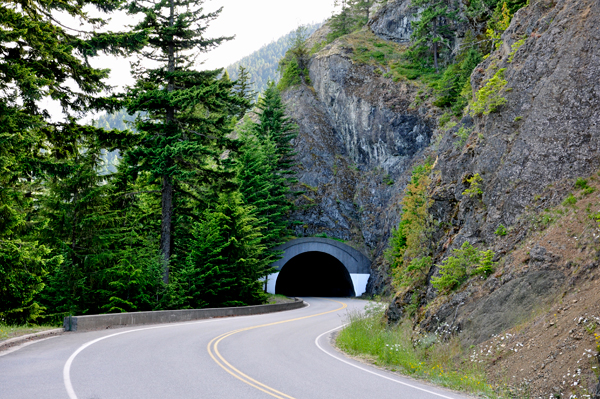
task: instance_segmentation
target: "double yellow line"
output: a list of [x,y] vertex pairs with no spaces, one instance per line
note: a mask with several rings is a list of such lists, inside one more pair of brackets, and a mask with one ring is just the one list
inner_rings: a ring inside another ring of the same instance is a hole
[[347,308],[347,304],[339,301],[326,299],[333,302],[339,303],[341,307],[328,311],[312,315],[296,318],[265,324],[245,328],[231,331],[220,335],[211,340],[207,346],[207,349],[210,356],[218,365],[228,373],[239,380],[269,395],[279,399],[296,399],[257,381],[242,372],[229,363],[220,353],[218,349],[219,343],[225,339],[240,332],[296,321],[319,316],[339,311]]

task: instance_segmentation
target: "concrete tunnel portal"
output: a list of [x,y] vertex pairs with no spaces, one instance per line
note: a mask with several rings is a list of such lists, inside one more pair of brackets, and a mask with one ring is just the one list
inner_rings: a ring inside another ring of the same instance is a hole
[[331,239],[311,237],[293,239],[275,249],[283,251],[283,257],[272,265],[279,271],[269,276],[267,283],[267,292],[293,296],[349,297],[362,295],[365,291],[370,272],[371,261],[359,251],[341,242]]

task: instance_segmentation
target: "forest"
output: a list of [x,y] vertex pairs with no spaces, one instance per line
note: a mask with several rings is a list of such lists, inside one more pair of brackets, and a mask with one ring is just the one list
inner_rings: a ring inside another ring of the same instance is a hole
[[[272,249],[290,236],[288,215],[293,206],[290,187],[294,182],[292,141],[296,127],[285,116],[285,108],[274,84],[267,85],[257,102],[247,76],[232,80],[220,70],[199,71],[193,67],[194,57],[218,46],[229,38],[206,38],[204,31],[220,11],[204,13],[202,0],[175,0],[159,3],[145,0],[123,1],[67,0],[60,3],[44,0],[25,2],[3,2],[0,6],[0,82],[0,118],[2,122],[0,144],[0,324],[57,323],[66,315],[248,305],[264,303],[266,296],[261,279],[271,272],[270,264],[280,255]],[[100,54],[137,58],[131,68],[136,83],[121,93],[109,92],[108,70],[92,68],[88,60]],[[126,12],[140,22],[125,32],[105,32],[101,29],[112,12]],[[59,104],[64,116],[60,121],[44,107],[45,99]],[[78,121],[89,113],[107,114],[89,126]],[[77,30],[65,24],[70,19]]]

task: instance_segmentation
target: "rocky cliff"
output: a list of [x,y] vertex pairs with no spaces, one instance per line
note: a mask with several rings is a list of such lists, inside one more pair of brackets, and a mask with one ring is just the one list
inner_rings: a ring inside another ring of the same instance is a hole
[[385,289],[386,274],[377,267],[382,265],[382,253],[387,244],[391,229],[398,224],[399,198],[406,183],[414,159],[420,157],[429,145],[435,122],[432,117],[410,107],[417,89],[406,83],[396,83],[376,72],[376,67],[354,62],[352,58],[353,46],[342,38],[329,45],[310,59],[309,74],[313,86],[302,85],[283,93],[290,116],[299,126],[299,135],[294,143],[297,151],[299,188],[305,192],[297,203],[302,209],[293,217],[303,223],[295,229],[299,237],[321,234],[346,241],[362,251],[374,261],[374,273],[369,285],[369,292],[378,292]]
[[[486,360],[499,379],[509,373],[526,382],[533,392],[546,395],[563,391],[565,383],[575,387],[586,383],[590,393],[597,379],[588,365],[583,372],[581,362],[589,364],[595,344],[591,332],[600,322],[600,289],[598,285],[600,246],[600,182],[597,174],[600,165],[600,4],[597,0],[532,0],[530,5],[518,11],[502,37],[502,44],[470,75],[474,101],[495,75],[501,82],[492,94],[503,100],[494,112],[467,112],[456,126],[446,131],[438,127],[437,119],[443,112],[432,105],[416,101],[423,87],[416,82],[390,79],[385,69],[355,61],[360,47],[349,38],[341,38],[316,53],[308,64],[312,86],[299,86],[285,93],[291,116],[301,128],[296,143],[300,165],[298,177],[305,192],[299,203],[305,207],[294,216],[303,223],[296,229],[299,235],[325,234],[348,241],[373,259],[373,275],[368,288],[370,293],[393,292],[387,276],[387,264],[382,255],[393,227],[397,226],[401,210],[398,205],[412,166],[427,157],[435,164],[432,175],[430,215],[435,222],[434,263],[438,265],[465,242],[495,252],[495,273],[486,279],[473,279],[450,293],[439,293],[429,281],[440,273],[436,266],[430,271],[427,288],[421,296],[415,324],[417,331],[444,331],[459,335],[465,344],[495,349],[497,358]],[[402,44],[409,40],[415,11],[408,1],[390,2],[374,15],[365,34]],[[411,292],[393,298],[388,313],[391,322],[403,317]],[[474,176],[478,177],[478,193],[467,195]]]

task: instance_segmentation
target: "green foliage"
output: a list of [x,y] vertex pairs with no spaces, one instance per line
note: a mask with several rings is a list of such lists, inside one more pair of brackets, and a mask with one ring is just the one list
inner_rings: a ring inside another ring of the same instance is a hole
[[[481,55],[477,50],[470,48],[463,56],[461,61],[456,64],[450,65],[444,72],[440,79],[435,84],[436,101],[433,104],[440,107],[450,107],[455,114],[459,115],[468,102],[468,98],[463,95],[463,91],[466,85],[470,85],[470,76],[472,72],[482,59]],[[470,98],[470,89],[467,96]]]
[[[244,67],[247,71],[250,82],[253,82],[250,88],[258,93],[264,92],[267,88],[269,82],[273,81],[277,82],[280,77],[280,73],[278,72],[279,62],[290,48],[293,37],[296,35],[296,29],[269,44],[265,45],[255,52],[245,57],[233,64],[227,67],[226,70],[234,81],[239,79],[239,68]],[[305,25],[306,29],[306,34],[310,36],[315,31],[323,24],[317,23],[315,24]]]
[[[340,349],[351,355],[367,356],[374,359],[379,365],[415,378],[431,381],[453,389],[475,393],[483,397],[497,397],[491,386],[487,384],[484,370],[475,363],[468,360],[468,351],[462,348],[456,337],[446,341],[434,334],[423,336],[414,336],[410,321],[389,327],[384,320],[384,308],[373,305],[363,314],[357,313],[349,313],[349,324],[338,335],[336,343]],[[416,307],[411,304],[411,310]]]
[[148,172],[152,182],[160,181],[162,195],[160,249],[163,259],[165,284],[169,279],[169,264],[175,251],[173,236],[176,232],[174,209],[178,196],[184,195],[179,188],[196,183],[200,175],[207,179],[228,173],[222,166],[221,154],[234,149],[234,143],[227,137],[233,127],[233,113],[248,106],[247,100],[233,93],[233,83],[227,79],[219,79],[220,71],[199,71],[192,69],[197,54],[208,51],[230,38],[208,38],[204,36],[205,25],[219,15],[220,11],[202,14],[202,0],[175,0],[158,4],[148,0],[142,0],[129,4],[128,13],[142,18],[133,28],[135,32],[146,32],[150,37],[147,51],[142,54],[151,59],[160,61],[158,65],[139,62],[133,67],[137,81],[127,92],[127,109],[130,114],[141,113],[136,122],[136,127],[140,134],[138,144],[125,153],[126,163],[132,176],[141,172]]
[[[102,53],[117,55],[139,49],[146,41],[145,33],[116,32],[96,33],[105,22],[106,13],[118,9],[121,5],[120,1],[104,2],[66,0],[59,3],[43,0],[33,0],[23,4],[7,3],[0,4],[0,41],[3,51],[0,66],[0,120],[2,127],[0,139],[0,318],[5,322],[23,323],[40,319],[44,310],[38,299],[50,270],[58,266],[62,259],[57,250],[43,243],[39,236],[46,223],[40,212],[41,200],[46,193],[46,180],[62,175],[64,165],[77,151],[77,142],[84,136],[106,139],[106,134],[90,126],[82,126],[75,123],[75,118],[87,112],[115,111],[121,107],[118,100],[101,95],[110,88],[104,81],[110,71],[91,67],[88,59]],[[49,110],[44,107],[53,100],[62,107],[62,115],[57,115],[51,120]],[[67,26],[69,20],[76,20],[89,26],[90,34]],[[91,11],[96,13],[97,18],[90,18]]]
[[307,31],[307,27],[300,25],[290,39],[290,48],[286,53],[279,63],[279,70],[281,74],[281,79],[276,87],[281,91],[302,83],[310,85],[310,81],[308,67],[309,52],[306,47]]
[[419,20],[412,23],[413,32],[411,38],[412,43],[410,49],[407,53],[407,57],[414,63],[420,64],[422,66],[429,66],[434,68],[436,72],[439,72],[439,58],[447,53],[451,47],[451,43],[454,38],[454,28],[452,21],[457,19],[457,13],[451,10],[451,5],[449,0],[413,0],[411,5],[422,9]]
[[267,296],[262,290],[259,278],[265,275],[271,270],[269,266],[271,258],[264,256],[267,249],[262,243],[262,235],[256,219],[252,215],[251,207],[243,206],[239,194],[222,194],[214,209],[210,208],[206,210],[200,221],[193,223],[192,228],[193,239],[189,246],[189,254],[186,259],[185,266],[180,275],[180,282],[184,286],[185,298],[184,307],[193,308],[252,305],[263,303]]
[[452,255],[443,261],[439,268],[439,277],[434,277],[431,281],[433,286],[440,291],[444,292],[460,286],[465,281],[470,277],[480,275],[487,277],[493,272],[495,265],[493,261],[494,252],[490,250],[484,251],[479,251],[468,242],[465,242],[460,249],[456,249],[452,250]]
[[470,135],[473,129],[474,128],[464,128],[464,126],[461,126],[457,132],[456,135],[459,139],[455,144],[456,149],[457,148],[462,148],[466,142]]
[[390,247],[385,254],[391,263],[394,279],[394,284],[398,287],[408,287],[421,284],[426,278],[428,271],[427,265],[431,265],[430,250],[428,244],[428,236],[430,229],[428,215],[428,210],[432,202],[428,192],[431,181],[429,175],[431,171],[431,165],[420,165],[413,169],[410,183],[406,187],[402,201],[402,216],[398,227],[392,231],[392,236],[390,240]]
[[476,100],[470,107],[470,113],[472,116],[480,114],[487,115],[497,110],[498,108],[506,103],[506,99],[501,95],[508,82],[504,78],[504,73],[507,68],[502,68],[495,72],[494,76],[486,82],[486,83],[476,94]]
[[506,2],[498,4],[491,18],[488,22],[488,26],[486,32],[487,38],[491,41],[492,45],[492,49],[499,49],[502,43],[501,38],[502,33],[509,27],[512,18],[512,14]]
[[290,187],[297,182],[293,169],[295,165],[293,148],[290,141],[297,136],[296,127],[285,115],[285,108],[278,90],[271,83],[258,103],[259,123],[255,123],[248,119],[238,128],[242,145],[240,152],[237,178],[244,203],[254,207],[256,217],[265,228],[261,243],[270,249],[284,242],[287,237],[291,235],[289,215],[293,209],[293,195],[290,191]]
[[595,188],[588,185],[588,181],[587,180],[582,178],[578,178],[576,181],[575,186],[576,187],[582,190],[582,191],[584,195],[588,195],[596,191],[596,189]]
[[507,230],[505,226],[501,224],[500,224],[496,230],[495,233],[497,236],[506,236],[507,234]]
[[576,204],[577,203],[577,199],[571,192],[565,199],[564,201],[563,199],[562,205],[567,206],[572,206]]
[[371,7],[375,4],[375,0],[335,0],[335,6],[339,7],[340,11],[332,16],[329,22],[330,31],[326,41],[330,43],[341,36],[347,35],[362,28],[369,20]]
[[302,77],[308,79],[308,69],[300,70],[297,60],[293,58],[288,62],[287,62],[283,68],[283,72],[280,80],[277,86],[278,90],[282,91],[300,84],[303,82]]
[[578,178],[575,183],[575,187],[576,187],[583,190],[589,187],[588,185],[588,181],[586,179],[582,178]]
[[469,185],[469,189],[468,187],[462,194],[471,197],[480,197],[484,194],[481,186],[483,182],[483,178],[477,173],[466,180]]
[[[23,14],[1,5],[3,21],[0,38],[5,48],[21,49],[2,61],[18,74],[3,73],[3,86],[12,88],[0,96],[0,119],[4,125],[0,138],[0,322],[23,323],[42,320],[56,322],[68,314],[144,311],[199,306],[220,306],[261,303],[265,299],[260,278],[271,271],[268,266],[279,254],[269,250],[286,236],[291,202],[287,197],[293,180],[291,141],[295,127],[287,120],[278,92],[271,86],[259,105],[261,122],[252,129],[256,137],[265,138],[260,145],[270,184],[266,193],[272,208],[261,208],[259,203],[245,203],[236,177],[243,143],[230,135],[237,120],[250,108],[254,96],[247,72],[242,68],[235,82],[220,71],[197,71],[189,69],[198,53],[213,48],[226,38],[208,39],[202,36],[207,23],[219,13],[193,15],[203,1],[176,0],[172,10],[168,3],[130,2],[128,12],[143,15],[130,33],[74,36],[49,22],[48,15],[37,15],[38,10],[67,13],[100,28],[102,20],[90,20],[82,10],[93,3],[66,1],[58,4],[35,1],[26,5]],[[161,62],[153,69],[140,62],[133,65],[136,83],[127,94],[127,103],[100,96],[109,70],[94,70],[86,59],[105,49],[115,55],[143,49],[145,55]],[[48,93],[61,103],[67,116],[64,121],[49,123],[46,111],[39,108]],[[90,127],[78,124],[74,116],[93,111],[105,111]],[[99,5],[105,12],[121,5],[117,2]],[[251,182],[255,175],[248,174],[247,192],[258,187]],[[271,219],[263,224],[261,212],[266,211]],[[22,22],[32,29],[23,31]]]
[[511,46],[511,52],[509,55],[508,63],[512,63],[517,52],[524,43],[525,43],[526,39],[522,39],[512,44],[514,45]]

